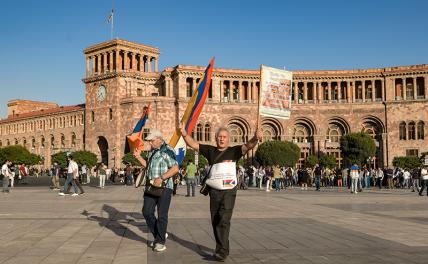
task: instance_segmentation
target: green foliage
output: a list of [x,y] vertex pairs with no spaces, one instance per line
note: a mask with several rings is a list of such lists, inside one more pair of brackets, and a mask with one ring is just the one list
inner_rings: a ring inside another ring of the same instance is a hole
[[[97,162],[97,158],[96,154],[93,153],[88,151],[77,151],[72,153],[71,153],[75,162],[80,166],[85,165],[89,168],[91,168],[95,166]],[[51,156],[52,160],[52,165],[55,161],[60,167],[64,168],[67,167],[68,162],[67,155],[70,152],[59,152]]]
[[[122,158],[122,163],[126,165],[129,164],[131,164],[131,166],[141,166],[141,163],[134,157],[132,153],[128,152],[130,153],[125,154]],[[148,152],[141,152],[141,157],[146,158],[148,154]]]
[[298,160],[300,156],[300,148],[294,143],[286,141],[268,141],[261,144],[258,148],[256,154],[256,158],[257,162],[264,166],[280,165],[281,166],[294,166]]
[[72,153],[74,159],[79,166],[81,166],[85,165],[89,168],[90,168],[94,167],[97,163],[97,158],[96,154],[93,153],[88,151],[77,151]]
[[53,165],[56,162],[61,168],[65,168],[66,167],[68,163],[67,158],[67,152],[59,152],[55,154],[54,153],[51,157],[51,161]]
[[306,161],[306,166],[312,168],[314,168],[316,164],[319,164],[319,160],[317,156],[315,155],[312,155],[308,156],[308,157]]
[[394,167],[398,167],[402,168],[411,169],[417,168],[423,165],[421,159],[415,156],[408,156],[410,157],[405,156],[403,157],[394,157],[393,162],[392,162]]
[[24,163],[28,165],[32,165],[39,164],[42,159],[39,155],[33,154],[29,152],[26,148],[20,145],[15,145],[11,146],[8,146],[0,149],[0,163],[3,164],[6,160],[10,160],[12,163],[16,164],[20,164]]
[[[188,164],[191,160],[194,164],[195,162],[195,151],[192,149],[187,149],[186,152],[185,156],[181,165],[181,167],[187,167]],[[198,168],[204,168],[208,163],[207,159],[203,156],[199,154],[198,157]]]
[[365,164],[369,156],[370,157],[374,157],[376,149],[375,143],[371,136],[363,132],[357,132],[355,133],[351,133],[341,137],[340,144],[342,153],[343,153],[345,164],[347,167],[351,164],[355,163],[360,166]]
[[321,155],[319,159],[319,163],[322,167],[326,168],[330,168],[331,169],[336,167],[336,160],[335,156],[331,155],[327,155],[323,154],[324,155]]

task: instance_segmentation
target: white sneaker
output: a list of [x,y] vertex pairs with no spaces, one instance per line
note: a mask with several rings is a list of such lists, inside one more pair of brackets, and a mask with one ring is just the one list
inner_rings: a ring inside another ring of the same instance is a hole
[[66,196],[65,195],[63,192],[59,192],[58,195],[62,196]]
[[154,246],[154,251],[159,252],[165,251],[166,250],[166,246],[161,244],[156,244],[155,248]]
[[[154,245],[154,241],[153,240],[150,244],[150,247],[153,248],[155,244]],[[168,237],[168,233],[166,233],[165,236],[166,240]]]
[[74,194],[70,195],[74,197],[74,196],[78,196],[80,195],[76,193],[72,193]]

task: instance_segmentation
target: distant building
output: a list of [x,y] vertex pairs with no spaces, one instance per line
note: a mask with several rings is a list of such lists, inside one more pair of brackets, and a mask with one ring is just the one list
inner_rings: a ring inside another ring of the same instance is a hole
[[[47,103],[22,100],[13,100],[8,102],[8,118],[0,121],[0,146],[22,144],[32,152],[44,156],[44,166],[50,166],[50,155],[59,151],[84,149],[97,153],[99,159],[111,166],[120,166],[126,136],[131,130],[148,103],[152,103],[151,115],[146,127],[146,134],[151,127],[161,129],[168,140],[175,130],[191,96],[206,67],[180,65],[158,72],[159,49],[120,39],[116,39],[88,47],[84,52],[86,59],[86,75],[83,81],[86,86],[86,103],[81,105],[60,107],[54,103]],[[428,140],[425,133],[425,125],[428,121],[428,64],[420,65],[358,70],[293,71],[292,117],[288,120],[277,120],[273,118],[262,118],[262,128],[265,140],[273,139],[295,141],[301,148],[300,166],[308,155],[320,152],[335,155],[338,163],[343,163],[338,141],[341,136],[350,132],[365,131],[375,139],[377,152],[371,161],[374,167],[391,165],[393,157],[418,155],[428,150]],[[210,93],[194,132],[194,137],[201,142],[214,143],[214,132],[218,126],[225,125],[229,128],[233,144],[246,142],[254,133],[259,85],[259,70],[226,69],[214,68]]]

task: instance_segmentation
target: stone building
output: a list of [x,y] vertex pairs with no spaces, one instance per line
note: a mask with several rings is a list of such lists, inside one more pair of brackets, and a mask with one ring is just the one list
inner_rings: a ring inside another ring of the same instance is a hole
[[[192,94],[203,75],[205,67],[181,65],[158,71],[159,49],[120,39],[116,39],[88,47],[84,52],[86,59],[86,75],[83,81],[86,87],[86,105],[60,107],[55,104],[16,100],[9,102],[9,117],[0,121],[0,146],[12,144],[24,144],[30,150],[45,157],[45,166],[50,164],[49,155],[56,151],[84,149],[97,153],[99,159],[112,166],[120,166],[126,136],[131,130],[148,103],[152,103],[152,111],[145,129],[156,128],[162,130],[167,139],[173,134]],[[320,71],[293,71],[292,115],[290,120],[279,120],[272,118],[261,118],[264,140],[274,139],[294,141],[301,149],[300,166],[308,155],[321,152],[335,155],[338,163],[343,163],[338,140],[348,132],[365,131],[375,139],[378,152],[370,161],[374,167],[391,165],[394,156],[418,155],[428,150],[428,140],[425,134],[425,125],[428,121],[428,64],[372,69]],[[225,125],[230,129],[233,145],[245,142],[254,134],[259,86],[259,70],[223,69],[215,67],[208,98],[194,131],[194,136],[198,141],[214,143],[214,130],[221,125]],[[33,108],[25,105],[33,103]]]

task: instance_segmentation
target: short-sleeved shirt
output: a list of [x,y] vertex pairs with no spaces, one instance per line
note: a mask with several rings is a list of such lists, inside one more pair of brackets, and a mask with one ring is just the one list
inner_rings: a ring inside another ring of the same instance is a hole
[[[148,156],[149,163],[147,169],[147,176],[150,180],[161,177],[165,173],[172,167],[178,164],[175,158],[174,150],[169,146],[165,142],[159,149],[151,151]],[[165,188],[173,189],[173,181],[171,176],[166,182]]]
[[[243,156],[242,151],[242,145],[235,146],[229,147],[223,151],[219,151],[215,146],[200,144],[199,147],[199,153],[205,157],[211,167],[209,177],[206,182],[209,186],[215,189],[221,190],[232,189],[237,185],[236,170],[236,162]],[[220,155],[221,153],[221,158],[216,158]]]
[[194,179],[196,174],[197,169],[195,164],[191,163],[193,164],[188,164],[186,168],[187,174],[186,178],[187,177],[189,179]]
[[78,166],[76,162],[74,161],[70,161],[68,167],[68,173],[73,173],[74,170],[78,170]]

